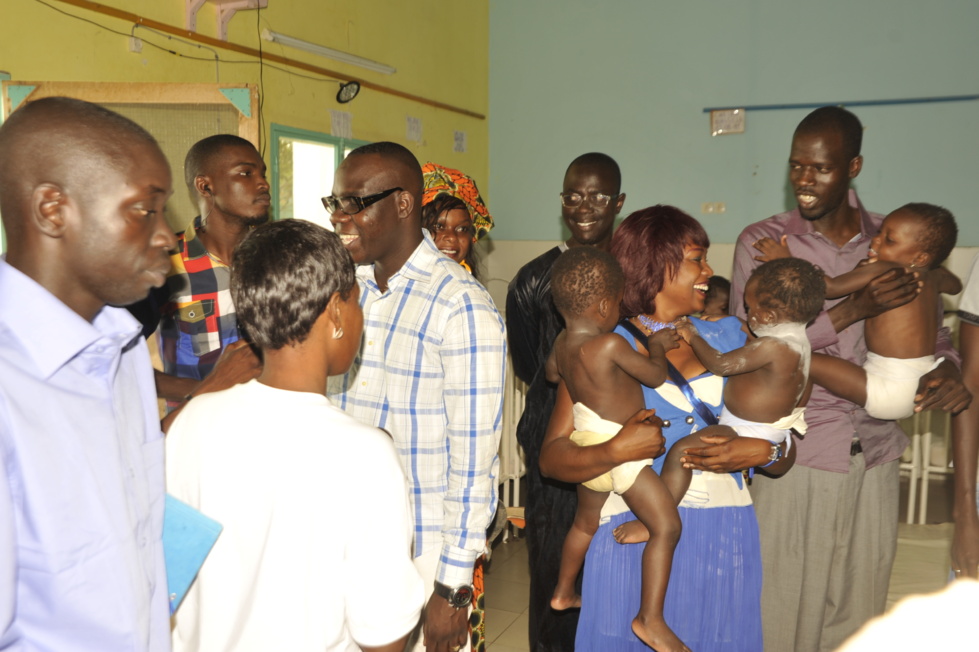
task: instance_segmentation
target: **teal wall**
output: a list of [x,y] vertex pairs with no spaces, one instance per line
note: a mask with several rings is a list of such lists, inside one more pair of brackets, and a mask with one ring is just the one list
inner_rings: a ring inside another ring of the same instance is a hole
[[[748,112],[746,134],[711,137],[705,107],[821,103],[979,94],[979,3],[972,0],[826,0],[804,3],[793,0],[689,1],[643,0],[493,0],[490,4],[490,193],[496,221],[493,240],[553,240],[563,238],[558,195],[566,165],[578,154],[594,150],[607,152],[620,162],[627,199],[623,214],[656,203],[673,203],[700,219],[715,243],[733,242],[744,225],[794,206],[785,178],[792,130],[809,109]],[[979,101],[852,108],[864,123],[864,170],[855,185],[868,209],[885,213],[911,200],[947,205],[959,219],[959,246],[979,246],[979,222],[973,215],[973,183],[979,171]],[[718,215],[700,214],[702,202],[725,202],[728,212]]]

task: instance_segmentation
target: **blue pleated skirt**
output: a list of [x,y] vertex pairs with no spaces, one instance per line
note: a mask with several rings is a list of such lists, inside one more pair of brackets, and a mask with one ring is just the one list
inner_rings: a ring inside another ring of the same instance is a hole
[[[716,500],[694,508],[680,506],[679,511],[683,527],[680,541],[675,551],[664,614],[667,623],[686,645],[696,652],[759,652],[763,649],[760,606],[762,572],[757,521],[752,504],[717,504]],[[649,648],[632,633],[631,624],[639,609],[642,544],[618,544],[611,534],[615,527],[634,518],[630,511],[613,516],[600,527],[591,544],[584,567],[582,605],[575,645],[577,652],[637,651],[649,652]],[[732,475],[714,476],[711,482],[732,483],[729,493],[747,498],[746,488],[734,487]]]

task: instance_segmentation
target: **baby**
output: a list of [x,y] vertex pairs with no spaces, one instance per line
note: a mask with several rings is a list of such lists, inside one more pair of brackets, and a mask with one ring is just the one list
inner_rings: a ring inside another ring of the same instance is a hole
[[705,305],[700,317],[705,320],[714,321],[730,316],[729,307],[731,285],[729,280],[723,277],[714,275],[708,281],[708,286],[705,301]]
[[[545,368],[549,382],[563,380],[574,403],[575,431],[570,438],[582,447],[605,442],[617,433],[623,422],[645,406],[641,384],[656,388],[665,381],[667,374],[665,351],[679,346],[675,330],[663,329],[647,338],[648,358],[634,350],[625,339],[612,332],[618,320],[625,279],[619,265],[609,253],[590,247],[572,247],[558,258],[551,270],[551,287],[554,304],[564,319],[566,327],[556,339]],[[674,497],[651,467],[651,459],[627,463],[578,487],[578,504],[574,522],[563,545],[558,582],[550,605],[557,610],[580,607],[580,597],[575,592],[575,582],[591,540],[599,525],[600,511],[611,489],[620,495],[651,534],[643,552],[640,612],[633,621],[633,632],[647,644],[659,651],[689,651],[663,619],[663,604],[671,570],[673,551],[680,535],[680,522]]]
[[[773,445],[767,466],[778,461],[791,445],[790,429],[804,435],[806,428],[803,416],[807,395],[811,348],[805,332],[806,326],[821,310],[825,288],[823,276],[815,266],[801,259],[787,258],[763,264],[754,271],[745,288],[744,298],[747,315],[747,327],[754,336],[743,347],[721,354],[705,341],[690,322],[678,322],[677,331],[692,347],[698,358],[711,373],[727,377],[723,394],[724,404],[718,425],[709,427],[681,439],[671,447],[664,468],[664,481],[672,488],[689,486],[690,471],[682,468],[679,460],[686,448],[703,446],[700,437],[721,434],[764,439]],[[683,484],[674,479],[674,474],[682,474]]]
[[[862,368],[846,360],[818,353],[813,355],[811,374],[813,380],[838,396],[865,407],[869,416],[892,421],[912,415],[920,377],[942,362],[935,359],[935,342],[940,323],[940,293],[956,294],[963,286],[958,278],[940,266],[955,246],[958,228],[949,210],[927,203],[909,203],[889,214],[882,223],[880,232],[871,242],[869,262],[835,278],[826,278],[826,299],[839,298],[864,287],[870,280],[896,267],[904,267],[917,272],[920,289],[916,297],[906,304],[865,320],[864,331],[868,350],[867,361]],[[770,260],[791,256],[784,237],[781,244],[769,238],[762,239],[755,245],[763,254],[759,259]]]

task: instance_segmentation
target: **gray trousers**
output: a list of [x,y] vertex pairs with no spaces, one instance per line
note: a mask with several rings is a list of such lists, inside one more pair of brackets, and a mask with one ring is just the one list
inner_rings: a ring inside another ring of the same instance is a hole
[[763,566],[762,617],[766,652],[817,652],[834,650],[871,618],[884,612],[890,576],[896,551],[899,485],[899,460],[867,470],[862,452],[850,457],[849,473],[843,474],[817,470],[797,465],[781,478],[773,479],[756,474],[751,487],[760,529]]

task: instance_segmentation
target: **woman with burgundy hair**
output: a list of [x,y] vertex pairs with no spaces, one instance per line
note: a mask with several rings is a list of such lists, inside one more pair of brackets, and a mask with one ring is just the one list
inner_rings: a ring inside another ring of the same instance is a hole
[[[668,625],[690,648],[699,652],[755,652],[762,649],[760,608],[761,566],[757,522],[741,470],[769,463],[771,445],[763,439],[704,437],[704,448],[688,449],[683,461],[697,470],[679,508],[683,531],[675,552],[664,613]],[[612,238],[611,250],[622,266],[626,279],[621,321],[616,330],[641,352],[648,333],[671,327],[678,319],[690,318],[706,341],[723,353],[742,346],[748,337],[739,318],[727,318],[712,322],[689,317],[703,310],[708,280],[714,274],[706,259],[710,241],[701,224],[675,207],[660,205],[637,211],[625,219]],[[631,622],[639,603],[641,551],[642,529],[631,524],[635,517],[614,493],[604,507],[602,523],[593,539],[585,563],[581,609],[575,649],[579,652],[606,650],[648,652],[648,648],[632,633]],[[714,423],[721,408],[724,378],[710,374],[684,342],[666,354],[672,368],[671,379],[657,389],[643,388],[646,404],[662,420],[667,449],[680,438]],[[583,463],[569,438],[573,426],[570,395],[561,385],[540,458],[542,474],[567,482],[582,482],[608,469]],[[764,471],[779,475],[792,466],[794,455],[790,453]],[[654,471],[662,470],[663,455],[653,462]]]

